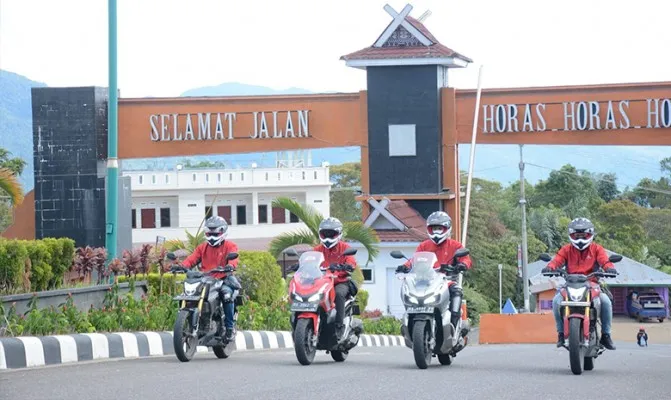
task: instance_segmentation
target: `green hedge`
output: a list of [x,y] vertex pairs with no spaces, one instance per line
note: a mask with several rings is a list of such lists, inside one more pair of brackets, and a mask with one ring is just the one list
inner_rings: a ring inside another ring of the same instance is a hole
[[474,289],[469,287],[463,287],[464,296],[463,297],[467,304],[467,310],[468,316],[471,320],[472,325],[477,325],[479,322],[481,314],[489,313],[490,311],[489,303],[485,297]]
[[[47,238],[39,240],[20,240],[0,238],[0,288],[10,291],[15,291],[20,289],[34,291],[40,291],[58,288],[62,285],[64,276],[71,266],[75,250],[74,241],[68,238]],[[30,259],[30,288],[24,287],[24,279],[27,259]]]

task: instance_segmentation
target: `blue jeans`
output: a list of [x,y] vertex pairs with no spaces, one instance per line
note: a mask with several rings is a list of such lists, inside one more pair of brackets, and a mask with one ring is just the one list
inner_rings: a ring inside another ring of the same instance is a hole
[[[612,303],[610,299],[604,292],[600,293],[601,311],[600,313],[602,329],[602,334],[611,334],[612,316]],[[552,301],[553,308],[553,312],[556,324],[557,333],[563,333],[563,319],[560,313],[560,303],[563,299],[560,292],[558,290]]]
[[[220,289],[220,296],[223,304],[224,314],[224,324],[227,330],[231,330],[234,326],[234,312],[235,314],[234,300],[232,297],[234,293],[234,289],[230,286],[231,284],[239,288],[239,281],[233,276],[229,276],[224,282]],[[226,301],[224,300],[227,293],[230,300]],[[232,282],[228,281],[232,279]]]

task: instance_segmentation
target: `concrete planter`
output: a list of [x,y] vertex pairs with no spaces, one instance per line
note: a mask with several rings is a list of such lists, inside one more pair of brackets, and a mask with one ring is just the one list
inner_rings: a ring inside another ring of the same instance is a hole
[[[68,294],[72,294],[74,303],[79,310],[84,311],[89,310],[92,304],[94,308],[102,308],[105,296],[108,291],[114,285],[108,284],[103,285],[97,285],[88,287],[60,289],[40,292],[14,295],[1,296],[0,301],[7,312],[13,303],[16,302],[16,313],[23,314],[29,309],[28,305],[34,294],[36,294],[38,299],[37,307],[41,309],[52,305],[56,307],[65,302]],[[144,294],[146,294],[148,290],[146,281],[139,281],[135,283],[134,297],[138,299]],[[124,295],[130,292],[129,283],[118,283],[119,295]]]

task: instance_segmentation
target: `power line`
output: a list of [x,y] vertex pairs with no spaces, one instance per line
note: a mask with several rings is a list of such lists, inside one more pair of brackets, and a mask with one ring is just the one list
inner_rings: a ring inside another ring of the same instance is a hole
[[[548,167],[526,162],[525,164],[536,167],[553,171],[560,173],[571,175],[584,178],[586,176],[566,171],[558,170]],[[642,186],[627,184],[629,186],[639,189],[657,193],[662,194],[671,195],[671,191],[670,191]],[[603,178],[599,178],[592,176],[588,177],[596,182],[600,181],[615,184],[617,183],[613,180]]]

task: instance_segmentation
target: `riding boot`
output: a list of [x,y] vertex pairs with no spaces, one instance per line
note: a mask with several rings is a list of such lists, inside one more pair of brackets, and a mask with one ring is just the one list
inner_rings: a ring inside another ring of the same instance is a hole
[[564,346],[565,340],[564,333],[558,333],[557,347],[560,348]]
[[615,350],[616,348],[614,344],[610,335],[608,334],[602,334],[602,336],[600,342],[606,349],[611,350]]

